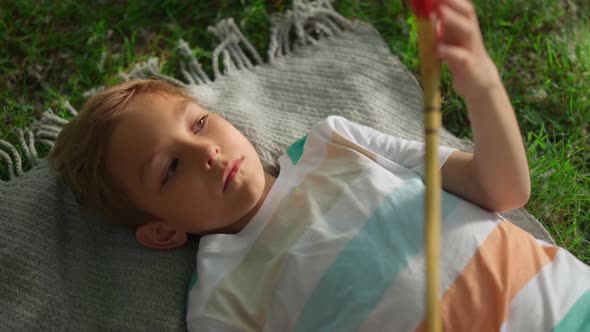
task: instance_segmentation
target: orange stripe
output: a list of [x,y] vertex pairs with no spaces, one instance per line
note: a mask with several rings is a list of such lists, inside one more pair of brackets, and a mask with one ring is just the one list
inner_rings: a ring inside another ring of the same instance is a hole
[[[538,273],[541,268],[552,261],[559,247],[540,247],[532,236],[510,222],[502,222],[492,231],[442,298],[441,309],[444,331],[498,331],[506,317],[512,299],[521,288]],[[424,331],[425,325],[424,320],[416,331]]]

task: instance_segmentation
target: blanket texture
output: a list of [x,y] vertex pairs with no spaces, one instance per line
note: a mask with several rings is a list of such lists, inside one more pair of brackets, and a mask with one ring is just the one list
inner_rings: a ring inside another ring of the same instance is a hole
[[[5,161],[11,180],[0,183],[0,330],[5,331],[184,331],[187,287],[194,267],[198,240],[193,238],[186,247],[177,250],[159,251],[144,249],[137,244],[132,230],[105,223],[101,216],[88,213],[80,207],[71,191],[37,154],[35,144],[51,145],[65,121],[50,110],[31,128],[18,131],[20,151],[33,168],[24,173],[22,157],[11,144],[0,140],[0,161]],[[159,77],[187,86],[202,105],[225,116],[253,141],[267,170],[277,175],[276,158],[286,146],[306,133],[312,124],[331,114],[341,115],[355,122],[373,127],[386,133],[408,139],[422,140],[422,95],[418,82],[389,49],[376,30],[367,23],[347,20],[335,11],[328,0],[295,0],[292,10],[272,16],[271,39],[266,62],[229,18],[208,29],[216,35],[220,42],[214,51],[214,78],[208,78],[185,41],[178,44],[187,58],[181,65],[183,76],[180,80],[166,76],[159,72],[157,58],[137,66],[131,73],[122,75],[124,80],[139,77]],[[522,208],[505,216],[538,238],[553,242],[541,225]],[[468,150],[473,146],[442,129],[442,144]],[[76,111],[67,103],[63,106],[75,115]]]

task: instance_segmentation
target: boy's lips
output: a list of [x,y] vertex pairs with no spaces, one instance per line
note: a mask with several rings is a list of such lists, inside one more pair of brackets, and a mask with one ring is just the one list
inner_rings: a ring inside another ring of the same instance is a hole
[[239,169],[244,158],[245,157],[241,157],[239,158],[231,161],[227,166],[224,171],[223,180],[224,178],[223,187],[223,191],[225,191],[227,187],[231,182],[237,173]]

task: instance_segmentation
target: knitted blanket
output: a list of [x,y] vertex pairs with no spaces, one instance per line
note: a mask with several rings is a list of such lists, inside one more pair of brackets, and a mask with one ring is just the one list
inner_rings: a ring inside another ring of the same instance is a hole
[[[7,167],[10,181],[0,183],[0,330],[5,331],[149,331],[184,331],[187,287],[195,265],[197,238],[181,249],[165,251],[144,249],[136,242],[133,230],[108,224],[98,215],[91,214],[81,209],[71,191],[37,154],[35,145],[42,144],[51,145],[65,121],[49,109],[30,129],[18,131],[21,156],[12,144],[0,140],[0,159]],[[214,78],[206,75],[186,42],[180,40],[179,47],[187,57],[181,64],[182,78],[174,78],[161,74],[156,58],[139,65],[130,73],[122,75],[124,80],[139,77],[157,77],[186,85],[203,106],[221,114],[245,133],[255,145],[267,170],[277,175],[276,157],[292,142],[305,134],[313,123],[331,114],[341,115],[355,122],[373,127],[386,133],[409,139],[422,140],[422,94],[417,81],[390,50],[377,31],[368,23],[347,20],[335,11],[328,0],[294,0],[293,10],[273,15],[268,61],[263,59],[238,29],[232,19],[225,19],[209,29],[219,40],[213,59]],[[546,231],[529,213],[522,209],[507,215],[510,220],[539,238],[552,242]],[[442,129],[442,144],[469,150],[473,144],[455,137]],[[33,168],[23,172],[23,157]],[[76,111],[67,103],[63,106],[75,115]]]

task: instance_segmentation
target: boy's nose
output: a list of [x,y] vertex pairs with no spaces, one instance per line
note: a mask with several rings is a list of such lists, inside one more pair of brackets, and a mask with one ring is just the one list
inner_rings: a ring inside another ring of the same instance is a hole
[[195,169],[208,171],[216,167],[222,167],[221,162],[219,158],[221,153],[221,147],[210,140],[192,140],[184,143],[184,150],[186,161],[190,160],[191,168]]
[[220,149],[218,146],[214,145],[210,145],[206,147],[206,167],[207,169],[211,169],[214,165],[214,164],[219,162],[219,159]]

